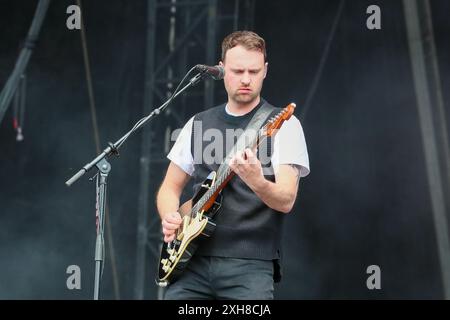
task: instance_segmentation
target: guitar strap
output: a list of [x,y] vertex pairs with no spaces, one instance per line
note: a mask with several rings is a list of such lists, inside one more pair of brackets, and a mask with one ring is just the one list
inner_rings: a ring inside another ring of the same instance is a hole
[[275,108],[269,104],[265,100],[263,105],[257,110],[250,121],[247,125],[244,132],[239,136],[236,143],[224,159],[221,165],[217,171],[217,175],[220,176],[223,172],[223,171],[229,167],[228,164],[230,160],[238,151],[242,151],[246,148],[257,138],[259,130],[269,116]]

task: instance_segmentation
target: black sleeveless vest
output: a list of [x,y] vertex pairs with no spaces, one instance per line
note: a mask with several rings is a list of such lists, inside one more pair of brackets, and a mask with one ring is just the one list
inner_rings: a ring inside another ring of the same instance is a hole
[[[276,211],[265,205],[249,187],[236,175],[228,183],[222,192],[223,197],[222,206],[214,218],[217,225],[212,237],[201,242],[195,254],[209,256],[271,260],[280,258],[282,225],[284,214]],[[261,103],[250,112],[242,116],[231,116],[225,112],[225,103],[195,115],[191,135],[191,152],[194,158],[193,189],[194,194],[199,190],[200,186],[212,170],[216,171],[223,159],[236,142],[237,138],[232,142],[226,142],[227,132],[229,137],[232,129],[240,129],[244,130],[254,114],[265,101],[261,99]],[[270,162],[264,166],[266,179],[274,181],[273,171]],[[215,157],[214,163],[205,163],[203,156],[206,147],[209,157]],[[269,157],[272,153],[270,139],[266,150],[258,149],[258,154],[266,153]],[[222,144],[222,150],[211,150],[211,142],[216,146]],[[272,116],[281,110],[275,107]],[[216,134],[220,131],[222,138]]]

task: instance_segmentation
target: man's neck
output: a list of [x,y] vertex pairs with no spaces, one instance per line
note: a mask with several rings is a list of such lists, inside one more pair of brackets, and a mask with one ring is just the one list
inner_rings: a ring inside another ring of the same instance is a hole
[[227,105],[230,112],[235,115],[244,115],[250,112],[259,104],[261,100],[260,96],[258,96],[255,100],[249,103],[245,104],[241,104],[236,102],[229,99]]

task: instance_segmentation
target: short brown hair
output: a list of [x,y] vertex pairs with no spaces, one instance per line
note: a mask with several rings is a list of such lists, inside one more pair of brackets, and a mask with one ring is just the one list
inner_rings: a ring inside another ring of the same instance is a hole
[[257,34],[251,31],[237,31],[232,33],[225,37],[222,43],[222,61],[225,61],[225,56],[227,51],[232,48],[236,46],[240,45],[249,50],[254,50],[263,53],[265,63],[267,60],[267,56],[266,51],[265,40]]

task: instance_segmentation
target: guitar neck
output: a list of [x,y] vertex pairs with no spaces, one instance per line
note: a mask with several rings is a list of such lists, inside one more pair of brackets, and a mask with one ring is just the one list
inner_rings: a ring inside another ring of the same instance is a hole
[[[197,212],[201,211],[204,206],[212,197],[218,193],[225,187],[229,180],[233,177],[234,173],[226,162],[224,162],[218,167],[216,178],[214,183],[211,187],[197,202],[193,207],[191,211],[191,215],[195,215]],[[258,134],[251,142],[247,147],[252,149],[259,144],[267,137],[262,135],[260,130]]]

